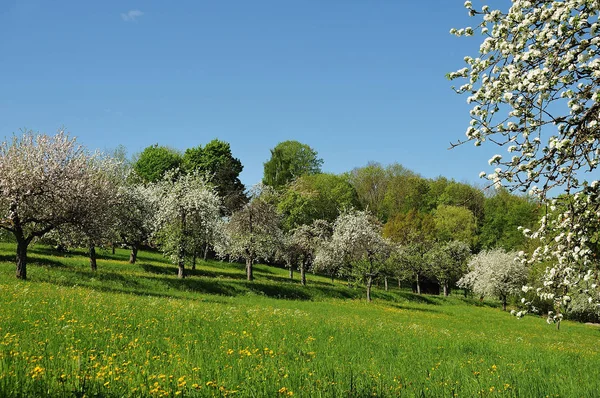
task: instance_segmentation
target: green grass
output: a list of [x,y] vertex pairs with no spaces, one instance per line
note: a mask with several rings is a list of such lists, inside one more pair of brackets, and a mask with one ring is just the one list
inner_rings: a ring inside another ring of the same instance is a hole
[[243,266],[215,261],[203,263],[184,281],[176,279],[176,267],[167,263],[160,254],[142,252],[136,265],[127,264],[128,252],[118,249],[116,254],[102,253],[96,274],[89,271],[87,259],[79,253],[61,256],[44,247],[35,247],[30,253],[27,282],[14,279],[14,246],[0,243],[0,396],[85,396],[89,397],[152,396],[221,396],[272,397],[289,395],[311,397],[417,396],[421,397],[484,396],[531,397],[597,397],[600,386],[599,329],[566,321],[559,332],[536,316],[518,320],[492,306],[459,297],[418,296],[404,290],[374,291],[374,303],[365,303],[363,289],[356,289],[310,274],[306,288],[288,279],[286,269],[257,265],[254,282],[245,282]]

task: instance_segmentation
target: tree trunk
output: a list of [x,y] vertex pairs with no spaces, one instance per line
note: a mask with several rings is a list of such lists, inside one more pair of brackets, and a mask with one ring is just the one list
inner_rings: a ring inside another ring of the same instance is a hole
[[447,281],[444,281],[443,284],[443,293],[445,297],[448,297],[448,285]]
[[367,283],[367,301],[370,302],[371,302],[371,294],[372,280],[372,276],[368,276]]
[[92,271],[97,271],[97,260],[95,246],[94,244],[90,244],[89,247],[89,252],[90,266]]
[[289,278],[292,279],[293,279],[293,267],[290,263],[289,272]]
[[114,256],[115,252],[115,245],[113,242],[111,246],[112,246],[112,253]]
[[398,288],[401,289],[402,287],[401,283],[401,279],[399,278],[397,278],[398,284]]
[[196,265],[197,253],[196,249],[194,249],[192,259],[192,270],[194,270],[196,269]]
[[178,259],[178,278],[181,279],[185,278],[185,249],[181,243],[179,250]]
[[306,284],[306,266],[304,262],[302,262],[300,270],[301,276],[301,283],[304,287]]
[[131,246],[131,249],[129,261],[130,264],[135,264],[137,260],[137,257],[139,248],[137,243],[136,243]]
[[419,274],[417,274],[416,278],[416,282],[417,294],[419,294],[420,296],[421,292],[420,285],[420,281]]
[[209,246],[207,242],[204,247],[203,260],[206,261],[207,259],[208,252],[209,250]]
[[251,258],[247,258],[246,261],[246,265],[247,279],[248,281],[252,281],[253,279],[253,270],[252,265],[253,267],[253,261]]
[[384,287],[385,291],[388,291],[388,279],[386,275],[384,278]]
[[507,305],[507,300],[506,296],[502,296],[502,307],[503,311],[506,311]]
[[16,265],[16,277],[23,280],[27,279],[26,269],[27,257],[27,253],[28,243],[26,239],[17,237],[17,242]]

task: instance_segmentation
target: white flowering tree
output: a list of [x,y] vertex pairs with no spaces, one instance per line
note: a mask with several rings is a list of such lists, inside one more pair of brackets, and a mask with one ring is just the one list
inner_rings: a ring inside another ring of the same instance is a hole
[[225,238],[222,244],[216,245],[217,254],[222,257],[228,256],[232,260],[245,260],[247,280],[253,280],[253,264],[260,259],[265,260],[275,257],[278,249],[281,245],[283,240],[283,233],[281,229],[281,218],[276,211],[275,207],[265,199],[271,194],[268,189],[261,186],[254,188],[250,195],[251,199],[244,207],[233,213],[229,221],[225,226]]
[[306,271],[313,267],[316,253],[321,243],[326,241],[332,236],[332,229],[330,224],[325,220],[314,220],[312,224],[308,225],[302,225],[293,230],[291,236],[291,244],[294,250],[298,255],[297,259],[301,277],[301,284],[306,286]]
[[121,185],[118,194],[117,219],[116,228],[120,242],[131,249],[129,263],[135,264],[140,246],[145,242],[149,240],[153,233],[156,225],[156,219],[159,202],[153,185],[146,186],[142,184]]
[[452,241],[444,244],[437,244],[431,250],[427,252],[425,256],[430,268],[429,273],[434,276],[443,290],[444,296],[448,296],[449,288],[450,284],[455,282],[466,273],[467,258],[472,254],[468,244],[458,241]]
[[482,297],[489,296],[497,297],[502,301],[503,310],[506,310],[507,300],[512,295],[518,294],[527,280],[528,272],[526,264],[518,260],[516,252],[506,252],[502,249],[498,248],[487,251],[483,251],[474,256],[468,263],[468,273],[461,278],[457,283],[458,287],[466,288],[471,290]]
[[73,211],[71,220],[56,229],[57,240],[68,246],[83,247],[88,250],[91,271],[97,271],[97,261],[96,248],[112,244],[117,238],[118,211],[120,204],[118,192],[123,180],[120,175],[120,163],[108,155],[94,154],[88,161],[87,189],[72,194],[79,197],[77,211]]
[[[488,162],[496,168],[490,174],[482,172],[481,176],[498,185],[529,192],[538,196],[546,206],[561,210],[541,219],[539,230],[526,231],[530,237],[539,239],[541,244],[527,261],[545,261],[550,264],[542,278],[542,288],[537,292],[541,297],[554,299],[558,309],[571,290],[584,290],[583,283],[598,280],[597,263],[593,236],[600,226],[600,183],[592,176],[600,161],[600,133],[599,116],[600,84],[599,28],[600,3],[596,1],[570,0],[540,0],[534,1],[514,0],[508,10],[498,10],[485,6],[476,10],[470,1],[464,2],[469,14],[477,19],[476,26],[450,31],[457,36],[469,36],[480,33],[483,37],[478,57],[465,57],[466,67],[449,74],[449,79],[463,79],[464,83],[456,91],[468,95],[468,102],[472,104],[470,125],[466,131],[467,140],[478,146],[487,142],[506,148],[509,155],[497,154]],[[566,194],[550,200],[550,191],[555,187]],[[590,300],[598,301],[598,291],[590,291]]]
[[75,220],[85,209],[85,202],[93,181],[96,163],[90,161],[91,155],[81,146],[77,145],[76,140],[61,132],[54,136],[27,132],[19,136],[14,136],[0,144],[0,227],[13,234],[17,242],[16,271],[17,278],[26,279],[27,250],[32,240],[42,237],[53,230]]
[[185,260],[197,247],[199,241],[216,235],[214,231],[220,226],[220,199],[216,192],[206,181],[203,175],[196,173],[181,175],[176,171],[167,172],[157,186],[159,201],[156,217],[157,225],[155,236],[162,250],[178,267],[178,278],[185,278]]
[[374,216],[366,211],[349,211],[340,215],[334,223],[330,244],[324,247],[339,256],[338,261],[348,266],[347,273],[366,284],[366,291],[367,301],[371,302],[371,290],[374,279],[380,276],[386,270],[391,249],[391,242],[381,236],[381,226]]

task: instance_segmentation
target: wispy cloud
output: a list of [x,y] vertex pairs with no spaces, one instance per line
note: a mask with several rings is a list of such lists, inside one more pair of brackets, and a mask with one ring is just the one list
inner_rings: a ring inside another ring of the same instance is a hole
[[123,21],[128,22],[134,22],[140,17],[145,14],[140,10],[136,9],[132,10],[130,10],[125,13],[121,13],[121,17]]

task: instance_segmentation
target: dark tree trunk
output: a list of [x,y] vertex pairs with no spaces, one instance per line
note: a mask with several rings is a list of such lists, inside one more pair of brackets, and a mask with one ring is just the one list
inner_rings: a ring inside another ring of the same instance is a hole
[[301,276],[301,284],[305,286],[306,284],[306,264],[303,262],[302,262],[300,270]]
[[89,247],[89,252],[90,266],[92,271],[97,271],[97,260],[95,246],[94,244],[90,244]]
[[333,273],[331,276],[331,283],[334,284],[335,282],[335,276]]
[[246,261],[246,267],[247,279],[248,281],[252,281],[253,279],[253,261],[251,258],[247,258]]
[[388,291],[388,279],[386,275],[384,278],[384,285],[385,291]]
[[115,245],[113,242],[111,246],[112,246],[112,253],[114,256],[115,252]]
[[192,260],[192,270],[195,270],[196,268],[196,266],[197,252],[195,248],[193,253]]
[[502,307],[503,311],[506,311],[507,305],[507,297],[505,296],[503,296],[501,297],[502,301]]
[[293,275],[294,271],[293,272],[293,267],[290,263],[289,272],[289,278],[292,279],[293,279]]
[[416,276],[416,284],[417,294],[421,295],[420,280],[420,276],[418,273]]
[[366,290],[367,296],[367,301],[370,302],[371,302],[371,294],[372,280],[372,276],[368,276],[367,283],[367,292]]
[[26,267],[27,259],[27,255],[28,243],[29,243],[26,239],[17,237],[17,242],[16,265],[16,277],[23,280],[27,279]]
[[138,251],[139,249],[139,245],[136,243],[132,245],[130,254],[129,263],[131,264],[135,264],[137,260]]

